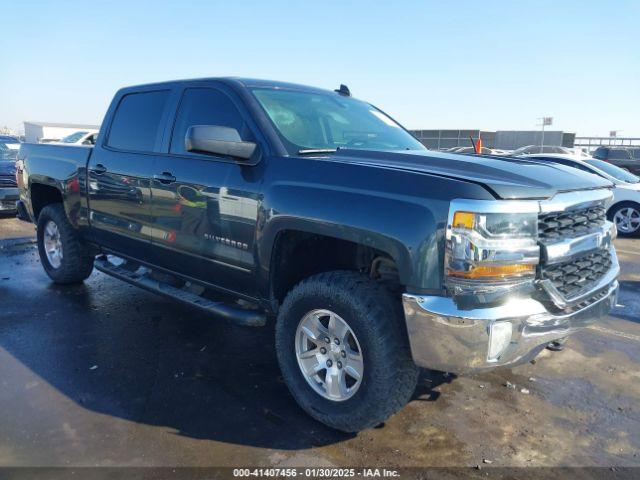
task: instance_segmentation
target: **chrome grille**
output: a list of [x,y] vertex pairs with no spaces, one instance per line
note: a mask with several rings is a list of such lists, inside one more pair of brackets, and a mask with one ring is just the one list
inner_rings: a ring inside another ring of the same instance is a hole
[[548,279],[559,292],[568,300],[591,288],[593,288],[612,267],[611,253],[607,250],[599,250],[577,259],[552,265],[542,265],[540,268],[540,277],[544,280]]
[[566,238],[583,235],[603,225],[606,219],[605,208],[601,205],[596,205],[589,208],[559,212],[545,213],[540,215],[538,219],[538,229],[540,242],[551,242]]

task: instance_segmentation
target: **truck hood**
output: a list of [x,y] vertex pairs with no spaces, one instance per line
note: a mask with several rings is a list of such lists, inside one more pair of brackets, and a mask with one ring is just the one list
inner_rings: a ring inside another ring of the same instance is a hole
[[489,156],[459,155],[426,150],[396,151],[377,151],[340,149],[330,157],[336,161],[435,175],[468,181],[482,185],[498,198],[507,199],[540,199],[551,198],[558,192],[602,188],[610,188],[614,185],[604,178],[569,167],[545,164],[520,158]]

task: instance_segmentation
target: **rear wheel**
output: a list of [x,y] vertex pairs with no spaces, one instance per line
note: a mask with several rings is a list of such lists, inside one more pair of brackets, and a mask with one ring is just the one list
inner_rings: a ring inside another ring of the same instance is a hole
[[62,204],[57,203],[48,205],[42,209],[38,217],[37,228],[37,240],[40,259],[46,273],[55,283],[66,284],[81,282],[91,274],[94,262],[94,257],[90,252],[68,220]]
[[276,349],[284,380],[295,399],[308,414],[326,425],[344,431],[353,432],[378,425],[400,409],[408,402],[416,387],[418,371],[411,357],[399,302],[380,284],[359,273],[339,271],[319,274],[302,281],[289,292],[279,312],[276,327]]
[[640,205],[632,202],[622,202],[615,205],[609,210],[608,215],[610,221],[614,222],[620,236],[637,236],[640,232]]

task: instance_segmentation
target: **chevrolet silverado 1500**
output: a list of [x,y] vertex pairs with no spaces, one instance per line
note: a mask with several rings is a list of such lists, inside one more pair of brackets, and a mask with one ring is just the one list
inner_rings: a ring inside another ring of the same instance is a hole
[[410,400],[420,367],[461,373],[527,362],[548,344],[606,315],[617,295],[618,264],[612,242],[617,232],[605,215],[612,188],[607,180],[566,167],[520,159],[430,152],[394,120],[373,105],[352,98],[347,88],[331,91],[277,82],[229,78],[169,82],[126,88],[116,93],[93,147],[23,144],[20,150],[17,176],[20,190],[19,217],[37,223],[38,248],[43,268],[55,283],[83,282],[95,267],[105,273],[245,326],[260,326],[275,317],[274,345],[285,383],[301,407],[313,417],[339,430],[355,431],[379,424]]

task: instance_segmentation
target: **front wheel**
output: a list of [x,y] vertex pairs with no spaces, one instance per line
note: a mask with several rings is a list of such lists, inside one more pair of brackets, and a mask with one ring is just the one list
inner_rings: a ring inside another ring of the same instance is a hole
[[38,217],[37,228],[37,240],[40,259],[46,273],[56,284],[67,284],[81,282],[91,274],[94,263],[94,257],[79,237],[76,231],[69,222],[62,204],[57,203],[48,205],[42,209]]
[[276,325],[276,350],[284,380],[295,399],[307,413],[324,424],[342,431],[353,432],[378,425],[406,404],[413,393],[417,382],[418,370],[412,360],[399,303],[383,286],[359,273],[339,271],[319,274],[302,281],[289,292],[280,310]]
[[637,236],[640,232],[640,205],[632,202],[622,202],[615,205],[609,210],[608,215],[610,221],[614,222],[620,236]]

